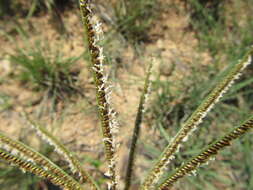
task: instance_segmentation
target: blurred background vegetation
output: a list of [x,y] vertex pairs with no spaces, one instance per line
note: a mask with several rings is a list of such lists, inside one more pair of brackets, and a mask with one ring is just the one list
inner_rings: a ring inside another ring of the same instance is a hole
[[[252,45],[253,39],[253,0],[176,0],[116,0],[94,0],[92,6],[101,21],[104,31],[104,38],[101,43],[105,50],[106,58],[105,64],[111,81],[115,84],[115,91],[124,87],[139,84],[143,81],[143,76],[138,75],[140,70],[144,70],[148,57],[155,56],[156,60],[151,96],[144,122],[143,136],[148,138],[141,139],[139,154],[140,164],[137,169],[142,173],[147,170],[179,129],[180,125],[194,110],[231,65],[236,63]],[[14,113],[20,110],[25,109],[34,114],[36,119],[45,122],[48,118],[59,125],[67,116],[73,112],[71,105],[79,104],[80,99],[85,99],[85,109],[80,109],[83,114],[94,114],[95,96],[90,86],[91,82],[89,74],[82,70],[88,59],[87,52],[83,45],[83,38],[77,0],[11,0],[0,0],[0,42],[1,46],[0,63],[0,106],[1,122],[13,118]],[[243,75],[210,114],[201,126],[200,130],[196,131],[168,169],[167,175],[185,160],[196,154],[206,145],[221,136],[253,113],[253,66],[251,65]],[[204,189],[213,190],[217,189],[232,190],[253,190],[253,155],[252,151],[253,145],[251,133],[234,143],[232,147],[225,150],[211,163],[207,166],[200,168],[197,175],[187,177],[176,184],[175,189],[192,190],[200,190]],[[27,190],[51,190],[59,189],[48,182],[37,178],[30,174],[24,174],[15,168],[9,167],[4,163],[0,161],[0,184],[3,188]],[[91,169],[99,179],[99,183],[103,183],[101,169],[102,165],[101,156],[82,156],[81,159],[91,164]],[[58,163],[64,167],[60,158],[56,157],[48,146],[35,144],[41,152],[51,157]],[[29,139],[28,132],[17,133],[20,140],[33,144]],[[118,98],[123,100],[137,95],[133,92]],[[67,139],[66,144],[70,144],[73,149],[79,151],[75,144]],[[122,127],[127,124],[126,120],[127,116],[121,116]],[[25,100],[19,94],[30,93]],[[125,114],[124,109],[118,108],[119,112]],[[10,90],[9,86],[15,86],[15,91]],[[6,126],[1,126],[0,130],[5,130]],[[123,78],[122,71],[128,76]],[[45,111],[50,105],[50,112]],[[137,174],[138,180],[143,175]],[[135,180],[136,186],[141,181]],[[54,115],[60,115],[56,120]]]

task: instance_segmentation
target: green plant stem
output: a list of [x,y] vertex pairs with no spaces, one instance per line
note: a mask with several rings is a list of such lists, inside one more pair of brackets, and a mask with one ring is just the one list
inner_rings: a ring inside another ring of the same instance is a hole
[[213,143],[205,149],[198,155],[189,161],[179,168],[161,184],[158,188],[160,190],[170,190],[173,185],[176,182],[181,178],[188,174],[189,174],[194,171],[201,165],[208,162],[210,158],[218,154],[218,152],[227,146],[230,146],[232,141],[238,138],[248,132],[253,128],[253,117],[249,119],[240,126],[234,129],[230,132],[215,142]]
[[150,84],[150,79],[151,71],[153,63],[151,62],[148,69],[146,77],[143,91],[141,96],[137,113],[135,121],[134,131],[133,132],[130,149],[129,156],[127,164],[126,176],[125,183],[125,188],[123,189],[127,190],[129,189],[131,185],[131,181],[133,173],[133,167],[135,162],[136,148],[138,140],[140,135],[141,125],[145,108],[146,100],[147,102],[147,97],[149,92]]

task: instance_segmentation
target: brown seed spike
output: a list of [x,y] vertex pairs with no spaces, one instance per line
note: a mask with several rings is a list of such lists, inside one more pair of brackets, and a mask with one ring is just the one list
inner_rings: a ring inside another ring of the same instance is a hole
[[[158,186],[158,190],[169,190],[172,186],[178,179],[183,177],[193,171],[197,169],[201,164],[205,163],[215,154],[216,154],[225,147],[231,144],[231,141],[241,136],[247,132],[251,129],[253,129],[253,117],[251,117],[242,125],[234,129],[226,135],[221,138],[217,141],[212,144],[205,149],[198,155],[179,168],[161,184]],[[231,138],[233,133],[240,131],[240,135],[235,136]],[[229,141],[226,140],[230,139]],[[247,126],[246,128],[244,127]]]
[[103,138],[104,147],[106,159],[108,163],[109,170],[107,173],[110,180],[109,185],[111,190],[115,190],[117,183],[116,179],[115,162],[115,147],[116,147],[113,132],[117,126],[115,126],[115,122],[112,124],[113,118],[109,111],[111,108],[109,107],[108,96],[106,90],[105,91],[106,86],[106,82],[104,79],[102,71],[103,61],[102,49],[97,42],[99,38],[100,29],[98,29],[99,25],[92,16],[92,12],[89,6],[89,1],[85,0],[80,0],[80,8],[82,15],[83,25],[85,29],[88,40],[88,47],[90,52],[91,62],[91,70],[93,74],[93,77],[96,88],[96,92],[98,108],[99,113]]
[[[231,87],[235,80],[239,78],[243,70],[252,62],[251,57],[253,53],[253,48],[247,52],[243,59],[233,66],[227,74],[217,85],[202,102],[199,106],[187,120],[183,125],[171,143],[165,148],[160,157],[148,174],[141,186],[141,190],[150,190],[158,180],[161,175],[162,175],[164,170],[172,157],[176,152],[182,144],[184,139],[188,137],[199,125],[207,114],[228,90]],[[214,147],[218,149],[224,146],[228,146],[227,142],[221,142]]]

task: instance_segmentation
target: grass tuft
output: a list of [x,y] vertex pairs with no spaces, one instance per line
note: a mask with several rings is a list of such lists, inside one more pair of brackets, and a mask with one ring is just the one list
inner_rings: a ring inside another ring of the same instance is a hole
[[80,92],[76,84],[79,71],[73,70],[73,66],[77,63],[78,58],[70,58],[66,59],[62,58],[60,54],[56,55],[51,55],[50,53],[46,52],[39,46],[27,51],[21,49],[16,52],[18,53],[10,55],[10,61],[16,66],[18,71],[17,74],[18,77],[25,86],[30,86],[33,90],[40,91],[44,91],[48,96],[53,98],[56,100],[64,100],[66,97]]
[[126,39],[132,43],[137,43],[145,41],[149,41],[148,36],[148,31],[152,25],[156,16],[157,16],[157,4],[158,4],[157,0],[137,0],[139,1],[131,0],[119,0],[121,1],[117,1],[116,5],[114,6],[114,10],[116,18],[116,28],[124,37]]

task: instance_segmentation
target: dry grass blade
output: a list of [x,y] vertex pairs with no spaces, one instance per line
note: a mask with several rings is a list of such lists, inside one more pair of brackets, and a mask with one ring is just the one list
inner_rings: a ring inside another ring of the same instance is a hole
[[142,121],[144,110],[145,112],[145,105],[147,101],[151,83],[150,79],[151,71],[153,64],[153,62],[151,62],[147,71],[143,92],[141,96],[137,113],[135,121],[135,125],[132,137],[129,155],[127,168],[126,175],[125,186],[125,190],[127,190],[129,189],[131,185],[131,181],[133,172],[133,168],[135,160],[136,149],[137,143],[140,133],[140,129]]
[[232,141],[238,138],[248,132],[253,128],[253,117],[249,119],[240,126],[236,128],[223,137],[219,140],[215,142],[205,149],[198,155],[189,161],[181,167],[175,171],[175,173],[170,176],[160,185],[158,189],[161,190],[169,190],[177,180],[194,171],[201,165],[209,161],[211,157],[217,155],[220,150],[227,146],[230,146]]
[[236,79],[240,77],[242,71],[252,62],[251,58],[253,51],[252,47],[251,50],[245,55],[243,59],[238,62],[240,63],[235,64],[228,74],[223,78],[200,105],[196,110],[190,117],[182,126],[180,130],[168,146],[167,146],[154,166],[148,174],[141,187],[142,190],[150,190],[152,186],[156,183],[158,179],[162,174],[168,163],[174,158],[174,154],[178,151],[182,143],[187,140],[189,136],[193,131],[197,129],[198,125],[202,122],[202,120],[216,103],[218,102],[225,92],[229,89]]
[[74,190],[83,190],[79,184],[75,183],[70,183],[65,180],[65,179],[58,176],[29,161],[27,161],[20,157],[12,154],[2,149],[0,149],[0,158],[6,161],[11,164],[13,164],[17,166],[24,171],[30,172],[40,177],[45,178],[49,180],[56,185],[57,185],[63,188]]
[[77,158],[69,151],[68,151],[66,147],[62,144],[49,132],[43,127],[29,119],[27,115],[25,113],[25,117],[26,119],[32,127],[33,128],[35,129],[38,135],[39,136],[46,142],[53,146],[58,154],[62,155],[66,160],[69,164],[70,168],[73,173],[78,173],[79,177],[81,183],[86,183],[86,182],[90,184],[92,189],[94,190],[98,190],[99,189],[95,182],[93,180],[88,174],[88,173],[83,170]]
[[5,135],[1,133],[0,134],[0,141],[3,147],[11,152],[15,152],[19,153],[22,157],[24,159],[29,160],[34,163],[40,166],[49,172],[59,177],[60,178],[64,179],[66,183],[72,184],[76,184],[76,186],[78,186],[78,182],[77,182],[70,176],[60,168],[47,158],[38,152],[29,147],[21,142],[17,141],[11,139]]

